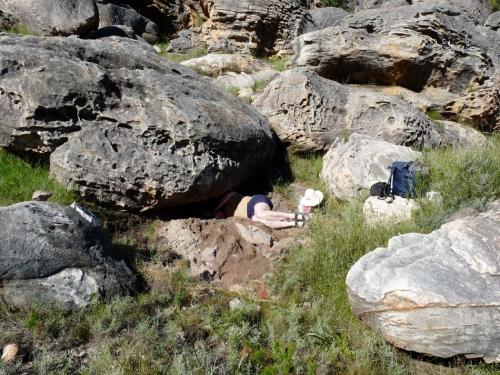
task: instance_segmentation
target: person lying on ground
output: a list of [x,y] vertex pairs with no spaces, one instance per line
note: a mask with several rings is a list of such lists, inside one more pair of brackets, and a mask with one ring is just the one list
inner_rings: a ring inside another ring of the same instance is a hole
[[214,211],[214,216],[219,219],[223,219],[229,217],[249,218],[254,221],[260,222],[273,229],[281,229],[295,227],[303,227],[305,222],[308,218],[307,214],[299,213],[273,211],[273,205],[270,199],[266,196],[261,194],[250,196],[244,196],[236,192],[230,192],[224,195]]

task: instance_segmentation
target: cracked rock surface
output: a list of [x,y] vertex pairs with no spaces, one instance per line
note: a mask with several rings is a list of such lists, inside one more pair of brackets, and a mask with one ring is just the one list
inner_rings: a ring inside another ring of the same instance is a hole
[[483,357],[487,361],[499,361],[500,355],[500,201],[496,200],[487,211],[476,216],[469,216],[448,223],[430,234],[410,233],[391,238],[386,248],[379,248],[365,255],[352,267],[347,276],[347,284],[349,299],[353,312],[367,324],[378,331],[390,342],[403,349],[445,358],[461,354],[474,358]]

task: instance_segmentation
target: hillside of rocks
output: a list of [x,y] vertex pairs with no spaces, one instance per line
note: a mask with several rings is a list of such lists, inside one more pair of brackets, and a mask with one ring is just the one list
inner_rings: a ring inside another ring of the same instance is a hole
[[[423,362],[473,360],[496,364],[500,358],[500,296],[498,274],[500,254],[498,173],[500,120],[500,11],[496,0],[352,0],[337,2],[302,0],[48,0],[0,0],[0,158],[19,161],[17,168],[39,168],[53,186],[31,178],[13,181],[6,161],[0,167],[0,189],[6,193],[38,182],[32,199],[6,198],[0,206],[0,309],[5,315],[0,342],[4,350],[0,371],[36,373],[36,353],[47,351],[56,357],[68,349],[77,360],[67,373],[87,371],[97,352],[97,337],[119,335],[109,347],[110,358],[118,358],[132,329],[96,332],[89,328],[72,345],[50,334],[45,347],[14,323],[44,306],[56,309],[66,319],[82,318],[82,310],[101,315],[119,303],[141,306],[145,298],[153,298],[163,309],[144,308],[167,330],[158,340],[174,337],[165,351],[172,354],[167,366],[127,364],[120,368],[143,373],[168,372],[186,373],[201,368],[183,361],[201,347],[210,348],[212,373],[236,373],[245,362],[247,373],[306,373],[302,363],[319,361],[320,353],[335,349],[340,371],[332,361],[310,373],[354,373],[348,362],[357,355],[344,321],[358,321],[356,330],[401,356],[423,356]],[[226,192],[267,193],[278,211],[294,212],[305,189],[313,187],[324,191],[327,200],[302,228],[273,229],[249,219],[216,219],[212,211]],[[372,184],[388,180],[393,161],[418,161],[428,167],[429,182],[414,200],[398,197],[389,202],[368,196]],[[345,250],[336,275],[320,274],[329,261],[308,264],[326,247]],[[457,186],[446,186],[447,173],[438,174],[438,162],[452,170],[458,158],[465,167]],[[277,340],[274,332],[284,327],[271,320],[271,310],[308,332],[290,331]],[[225,314],[240,314],[252,326],[237,340],[227,332],[239,323]],[[342,286],[334,298],[311,288],[316,278]],[[324,324],[325,302],[350,315]],[[204,308],[205,304],[221,305],[190,320],[179,318],[190,309]],[[46,188],[59,186],[75,203],[61,199]],[[335,347],[334,340],[344,340],[349,353]],[[352,229],[361,231],[357,239],[342,237]],[[287,277],[291,266],[306,277]],[[346,221],[355,206],[359,221]],[[451,202],[453,188],[463,202]],[[473,210],[454,218],[458,209]],[[283,314],[274,309],[285,306],[291,310]],[[399,373],[384,367],[379,373]],[[414,365],[422,358],[407,357]]]

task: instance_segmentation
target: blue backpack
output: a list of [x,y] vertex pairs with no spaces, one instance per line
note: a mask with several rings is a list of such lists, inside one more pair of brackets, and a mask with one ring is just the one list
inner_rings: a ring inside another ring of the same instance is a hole
[[400,161],[392,162],[391,170],[391,174],[388,183],[390,187],[390,195],[393,196],[395,195],[403,197],[414,197],[416,194],[416,180],[417,172],[421,170],[419,163],[415,161],[409,162]]
[[422,171],[422,168],[418,162],[414,161],[411,162],[397,161],[390,166],[391,172],[388,182],[378,182],[371,186],[370,193],[371,196],[376,196],[382,199],[389,197],[394,197],[395,195],[408,198],[416,196],[416,179],[417,173]]

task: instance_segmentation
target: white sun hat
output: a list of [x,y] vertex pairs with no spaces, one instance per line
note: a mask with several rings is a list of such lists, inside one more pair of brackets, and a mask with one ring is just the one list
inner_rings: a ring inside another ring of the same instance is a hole
[[304,206],[314,207],[319,205],[322,201],[324,197],[323,193],[319,190],[307,189],[301,199],[299,203]]

